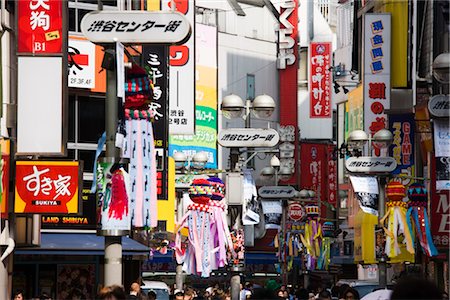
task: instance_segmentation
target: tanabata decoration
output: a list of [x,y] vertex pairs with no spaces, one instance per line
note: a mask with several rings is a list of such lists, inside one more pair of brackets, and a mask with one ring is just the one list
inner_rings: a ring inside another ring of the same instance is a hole
[[[428,201],[427,196],[427,189],[423,184],[419,183],[414,183],[409,186],[408,192],[409,202],[409,206],[406,217],[409,229],[411,236],[417,235],[419,241],[422,249],[425,254],[430,257],[439,254],[433,242],[430,227],[430,225],[427,213],[427,205]],[[410,221],[413,220],[414,224]]]
[[304,235],[301,235],[301,240],[303,244],[306,249],[307,262],[306,266],[308,270],[314,270],[316,267],[317,260],[320,255],[322,239],[322,229],[321,225],[318,220],[319,216],[319,207],[313,204],[305,205],[306,214],[307,218],[305,224]]
[[124,140],[123,157],[129,158],[130,162],[131,202],[131,220],[132,226],[139,228],[145,228],[156,227],[157,223],[157,192],[156,171],[157,165],[152,122],[155,113],[149,109],[149,104],[152,97],[153,86],[147,72],[142,68],[133,63],[131,70],[127,70],[125,86],[125,129],[126,135]]
[[210,177],[208,180],[212,189],[211,199],[209,201],[210,211],[212,215],[211,233],[211,238],[210,240],[213,251],[213,258],[211,261],[211,269],[214,270],[223,267],[228,264],[227,251],[228,251],[233,255],[234,250],[227,221],[226,210],[226,203],[223,199],[225,194],[225,186],[222,180],[217,177]]
[[[403,241],[406,245],[407,251],[413,254],[414,250],[411,234],[407,224],[407,218],[406,216],[408,203],[403,201],[406,195],[406,188],[401,182],[393,181],[388,183],[385,190],[388,201],[386,202],[387,209],[386,213],[380,221],[386,234],[385,253],[388,257],[393,258],[401,254],[399,243],[399,236],[403,234]],[[384,226],[387,219],[387,228]]]
[[334,224],[328,221],[323,223],[322,227],[322,231],[323,235],[321,249],[320,256],[317,263],[317,269],[322,270],[327,270],[330,263],[331,243],[333,237],[334,239],[334,229],[335,231]]
[[[183,265],[183,270],[188,274],[198,275],[202,277],[209,277],[212,270],[211,257],[212,250],[211,235],[211,229],[212,219],[211,208],[209,204],[211,199],[213,190],[208,180],[204,179],[197,179],[192,182],[188,192],[193,203],[188,206],[187,211],[183,217],[177,225],[178,228],[176,232],[175,243],[175,251],[177,262]],[[181,241],[181,229],[187,227],[188,231],[188,242],[185,249],[182,248]]]

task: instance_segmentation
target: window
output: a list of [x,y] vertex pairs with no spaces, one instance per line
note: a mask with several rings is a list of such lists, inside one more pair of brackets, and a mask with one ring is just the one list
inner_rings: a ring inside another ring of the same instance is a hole
[[200,7],[196,7],[196,22],[199,23],[211,26],[217,26],[216,15],[216,10],[214,9]]
[[[98,9],[98,0],[70,0],[68,6],[69,4],[69,32],[81,32],[80,25],[82,18],[89,12],[94,11]],[[117,10],[117,0],[103,0],[103,10]]]

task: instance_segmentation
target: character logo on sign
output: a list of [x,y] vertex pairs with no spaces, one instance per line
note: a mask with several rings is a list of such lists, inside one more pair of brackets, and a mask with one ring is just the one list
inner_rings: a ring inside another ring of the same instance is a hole
[[325,46],[321,44],[319,44],[318,46],[317,44],[316,50],[317,54],[323,54],[325,51]]

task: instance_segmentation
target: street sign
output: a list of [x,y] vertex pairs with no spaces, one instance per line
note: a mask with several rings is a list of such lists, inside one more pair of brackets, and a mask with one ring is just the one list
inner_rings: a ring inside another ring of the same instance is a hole
[[442,95],[436,95],[431,98],[428,103],[428,109],[431,115],[435,117],[447,117],[447,119],[450,115],[450,102],[449,95],[444,95],[440,94]]
[[95,11],[85,15],[81,22],[81,30],[87,39],[95,43],[116,43],[114,42],[145,44],[145,43],[166,44],[174,44],[182,42],[189,36],[191,28],[190,24],[184,15],[178,12],[160,11]]
[[233,128],[231,129],[224,129],[219,132],[218,138],[218,142],[221,146],[226,147],[272,147],[278,144],[279,140],[279,135],[277,131],[273,129],[265,129],[243,128]]
[[275,198],[279,199],[286,198],[293,198],[295,195],[296,191],[293,187],[289,186],[261,186],[258,191],[258,195],[262,198]]
[[292,203],[288,205],[288,217],[293,221],[300,221],[304,218],[306,214],[304,209],[303,206],[297,203]]
[[351,157],[345,161],[345,165],[348,171],[354,173],[389,173],[395,170],[397,166],[397,163],[395,159],[391,157]]

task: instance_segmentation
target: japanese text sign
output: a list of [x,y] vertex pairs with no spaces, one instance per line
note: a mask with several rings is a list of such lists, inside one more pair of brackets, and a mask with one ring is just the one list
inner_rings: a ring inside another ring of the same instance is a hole
[[95,66],[95,44],[92,43],[86,40],[70,39],[69,37],[68,52],[68,67],[69,71],[68,78],[68,86],[76,88],[95,88],[95,75],[96,71]]
[[[398,114],[398,115],[389,115],[389,129],[393,135],[393,142],[390,147],[389,152],[389,156],[394,158],[397,163],[397,168],[391,173],[396,174],[403,174],[409,176],[414,176],[414,129],[415,123],[413,114]],[[406,185],[410,184],[410,179],[405,179],[402,183]]]
[[175,44],[181,42],[190,35],[190,23],[180,12],[167,12],[155,11],[151,12],[145,11],[96,11],[86,14],[81,21],[81,31],[90,41],[98,43],[113,43],[117,42],[126,43],[148,43]]
[[[391,56],[391,18],[390,14],[365,14],[364,17],[364,76],[363,80],[364,90],[364,130],[373,134],[382,129],[387,128],[388,125],[385,110],[390,108],[390,90],[391,66],[390,62]],[[381,156],[381,150],[374,145],[373,149],[376,156]]]
[[7,219],[8,215],[8,209],[9,181],[10,159],[10,144],[9,140],[2,139],[0,140],[1,162],[1,187],[0,210],[0,219]]
[[[178,13],[183,14],[186,19],[192,24],[191,29],[191,34],[184,44],[180,45],[171,46],[169,52],[170,57],[169,62],[169,99],[169,110],[171,113],[169,117],[169,134],[191,135],[195,134],[195,122],[196,118],[195,111],[195,99],[196,95],[195,76],[195,38],[196,34],[195,17],[195,0],[178,0],[174,1],[168,0],[163,0],[161,3],[162,11],[171,9],[172,2],[177,6],[175,8]],[[172,115],[173,111],[177,114]]]
[[328,153],[327,160],[328,166],[327,171],[328,191],[328,203],[329,203],[336,207],[337,201],[337,193],[338,187],[337,189],[338,183],[337,176],[337,161],[333,159],[334,157],[334,153],[335,149],[334,145],[328,145]]
[[310,46],[310,118],[331,118],[331,104],[331,86],[332,76],[330,71],[331,53],[331,42],[319,42],[321,43],[312,42]]
[[277,131],[273,129],[264,129],[242,128],[236,128],[234,129],[225,129],[221,130],[218,136],[218,142],[221,146],[226,147],[272,147],[278,144],[279,140],[279,135]]
[[65,161],[16,161],[16,176],[15,205],[14,209],[15,213],[34,213],[53,214],[78,213],[79,209],[79,200],[80,166],[79,162]]
[[351,157],[345,161],[345,165],[348,171],[354,173],[389,173],[395,170],[397,166],[396,160],[391,157]]
[[64,1],[60,0],[21,0],[17,2],[18,27],[17,27],[18,53],[47,54],[61,54],[63,41],[63,11]]
[[437,160],[431,160],[431,184],[430,188],[431,196],[431,203],[430,207],[431,209],[430,215],[431,225],[431,230],[434,244],[437,248],[446,249],[448,250],[449,245],[450,223],[450,190],[440,190],[436,187],[435,182],[439,179],[437,179],[439,171],[436,164]]
[[258,191],[258,195],[262,198],[274,198],[278,199],[285,198],[292,198],[296,195],[296,191],[293,187],[289,186],[261,186]]

